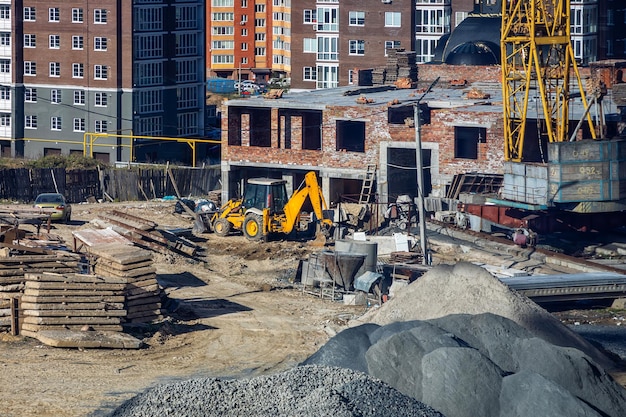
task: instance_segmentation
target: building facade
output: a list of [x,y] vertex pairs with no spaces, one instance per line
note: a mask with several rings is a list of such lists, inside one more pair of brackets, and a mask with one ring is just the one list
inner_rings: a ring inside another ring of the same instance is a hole
[[[204,70],[204,14],[203,1],[139,0],[124,2],[104,0],[98,2],[25,0],[13,2],[13,33],[15,37],[12,68],[13,100],[12,155],[30,158],[56,154],[86,153],[108,163],[133,160],[146,161],[158,159],[160,154],[168,154],[168,160],[184,160],[183,146],[173,143],[156,145],[149,137],[203,136],[205,99]],[[104,135],[89,139],[91,133]],[[133,140],[132,135],[146,138]]]
[[207,25],[206,62],[208,76],[234,79],[259,81],[268,79],[272,73],[283,76],[291,72],[291,0],[211,0],[207,1],[206,16]]
[[12,77],[13,71],[12,67],[13,57],[13,52],[12,47],[15,42],[15,38],[12,32],[13,13],[12,13],[10,0],[0,0],[0,157],[7,157],[11,155],[11,150],[12,124],[13,120],[12,113],[13,109],[12,102],[13,91],[12,86]]

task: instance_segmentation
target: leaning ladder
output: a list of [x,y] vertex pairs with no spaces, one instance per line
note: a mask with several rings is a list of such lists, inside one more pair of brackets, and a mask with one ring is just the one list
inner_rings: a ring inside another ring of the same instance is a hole
[[359,204],[366,204],[370,202],[376,174],[376,165],[368,165],[366,173],[362,183],[362,187],[359,199]]

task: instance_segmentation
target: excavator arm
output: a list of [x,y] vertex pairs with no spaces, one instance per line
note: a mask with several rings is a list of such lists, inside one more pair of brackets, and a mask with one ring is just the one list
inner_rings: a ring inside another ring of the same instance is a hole
[[325,228],[329,229],[333,224],[331,220],[324,218],[323,212],[329,208],[323,196],[322,191],[318,183],[316,173],[312,171],[306,174],[304,181],[284,206],[285,220],[282,226],[283,232],[287,234],[291,232],[299,218],[302,207],[308,196],[310,200],[315,214]]

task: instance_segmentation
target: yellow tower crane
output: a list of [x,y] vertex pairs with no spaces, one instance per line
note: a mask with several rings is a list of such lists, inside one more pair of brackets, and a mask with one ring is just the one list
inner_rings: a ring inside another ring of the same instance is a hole
[[[584,108],[588,107],[585,91],[575,59],[570,37],[570,0],[502,0],[502,27],[501,50],[504,118],[505,161],[524,162],[524,141],[526,130],[529,102],[540,99],[543,119],[538,115],[539,141],[559,142],[568,141],[570,81],[577,82]],[[595,132],[591,116],[587,113],[586,118],[592,136],[595,140]]]

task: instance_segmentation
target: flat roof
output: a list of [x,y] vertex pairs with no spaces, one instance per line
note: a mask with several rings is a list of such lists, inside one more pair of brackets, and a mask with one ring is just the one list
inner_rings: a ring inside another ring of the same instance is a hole
[[[478,82],[470,83],[462,87],[450,87],[447,81],[434,86],[428,94],[424,95],[424,91],[430,86],[431,82],[419,82],[416,88],[406,89],[400,89],[390,85],[385,85],[369,87],[361,86],[347,86],[327,89],[286,91],[280,99],[267,99],[260,95],[226,101],[228,106],[239,106],[269,108],[324,110],[330,107],[343,107],[362,106],[377,107],[386,106],[395,101],[400,105],[411,105],[421,98],[421,102],[434,109],[449,108],[462,108],[466,111],[479,112],[503,112],[502,84],[498,82]],[[582,117],[584,110],[579,96],[570,101],[570,119],[575,120]],[[620,113],[613,101],[609,89],[609,94],[603,98],[603,105],[605,114],[615,114]],[[542,107],[537,93],[531,92],[531,105],[536,102],[536,110],[529,109],[529,116],[542,113]],[[468,99],[467,94],[472,88],[488,95],[488,98],[476,99]],[[357,103],[358,97],[364,97],[372,101],[366,104]],[[569,92],[575,96],[579,88],[575,87]],[[592,116],[594,111],[592,107]]]

